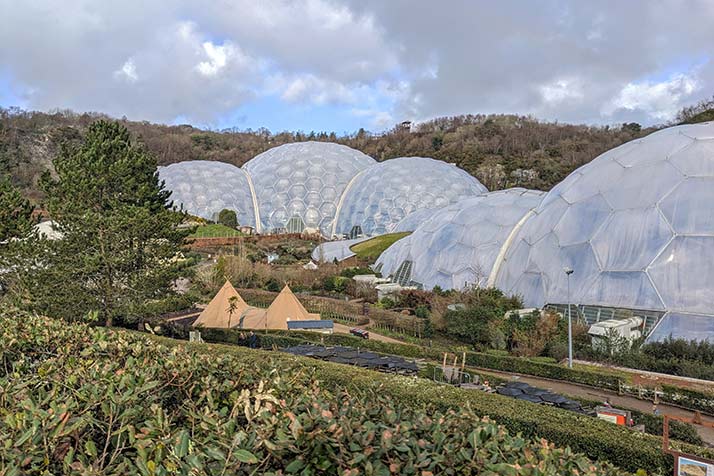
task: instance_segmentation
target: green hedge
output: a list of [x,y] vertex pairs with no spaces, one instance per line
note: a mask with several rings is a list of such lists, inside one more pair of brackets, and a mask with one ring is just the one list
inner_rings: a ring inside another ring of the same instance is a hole
[[[524,358],[488,353],[466,352],[466,364],[470,366],[498,371],[509,372],[574,383],[612,391],[619,391],[620,376],[595,371],[577,368],[572,369],[558,364],[531,360]],[[327,345],[341,345],[364,348],[378,352],[413,358],[420,358],[437,361],[442,361],[444,350],[405,344],[388,343],[340,334],[325,335],[312,332],[276,331],[259,331],[262,347],[282,347],[308,343],[323,343]],[[660,401],[693,410],[697,410],[714,415],[714,397],[697,391],[668,386],[663,386],[664,395],[659,396]],[[201,329],[202,335],[207,342],[237,343],[241,331],[221,329]]]
[[295,475],[386,476],[393,474],[418,476],[476,474],[487,476],[620,476],[624,471],[605,462],[594,463],[584,456],[548,442],[512,434],[491,420],[483,419],[467,404],[457,408],[432,400],[413,400],[404,397],[419,390],[423,381],[431,394],[440,388],[416,378],[397,378],[282,354],[206,344],[178,345],[177,341],[133,333],[64,323],[32,316],[4,317],[0,314],[0,466],[2,475],[41,474],[82,474],[162,476],[199,474],[214,475]]
[[[527,438],[544,438],[560,446],[568,446],[575,451],[587,453],[591,458],[610,462],[628,471],[646,470],[651,474],[672,474],[672,457],[661,453],[661,438],[636,432],[598,419],[505,397],[436,384],[422,379],[387,375],[352,367],[289,356],[315,369],[317,378],[327,387],[346,387],[361,391],[369,390],[375,393],[388,395],[402,403],[414,406],[432,406],[442,411],[457,408],[468,408],[479,415],[489,416],[513,432],[520,432]],[[714,453],[704,448],[677,443],[680,450],[714,458]],[[230,352],[230,347],[217,346],[214,351],[220,353]]]

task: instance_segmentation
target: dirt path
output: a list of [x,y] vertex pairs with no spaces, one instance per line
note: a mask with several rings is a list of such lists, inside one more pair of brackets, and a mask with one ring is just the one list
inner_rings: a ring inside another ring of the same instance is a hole
[[[645,413],[652,413],[652,402],[638,399],[633,397],[619,395],[615,392],[593,388],[565,382],[513,374],[485,369],[473,369],[484,375],[492,375],[504,379],[522,381],[534,386],[567,396],[581,397],[586,399],[604,401],[608,397],[613,406],[633,409]],[[694,417],[694,412],[660,403],[658,407],[661,413],[676,416]],[[704,441],[710,445],[714,445],[714,429],[695,425],[698,432]],[[709,422],[714,422],[714,417],[703,415],[702,420]]]
[[[404,344],[404,342],[385,336],[375,333],[373,330],[369,329],[369,339],[371,340],[383,342],[390,343]],[[349,332],[352,327],[345,325],[334,322],[334,332],[342,334],[350,334]]]

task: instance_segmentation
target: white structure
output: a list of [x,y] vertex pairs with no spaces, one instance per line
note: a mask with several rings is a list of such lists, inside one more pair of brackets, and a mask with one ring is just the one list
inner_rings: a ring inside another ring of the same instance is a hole
[[410,282],[417,283],[429,290],[437,286],[443,289],[462,289],[470,286],[491,287],[500,258],[503,254],[515,229],[540,202],[545,194],[538,191],[516,188],[484,194],[465,199],[436,211],[416,228],[412,234],[396,242],[377,259],[377,269],[385,276],[395,276],[397,281],[403,284]]
[[384,161],[365,170],[351,181],[338,208],[337,218],[331,235],[347,234],[358,225],[366,236],[372,236],[392,232],[398,223],[408,215],[418,210],[440,208],[464,198],[481,194],[488,191],[478,180],[460,168],[442,161],[419,157],[403,157]]
[[332,227],[339,201],[347,185],[358,173],[374,164],[374,160],[361,152],[339,144],[320,142],[303,142],[278,146],[258,155],[243,166],[251,178],[259,209],[259,215],[262,228],[266,231],[278,228],[286,228],[291,232],[300,232],[306,228],[317,230],[328,236]]
[[208,161],[186,161],[158,168],[160,179],[164,181],[167,189],[172,191],[171,199],[176,207],[182,206],[184,210],[193,215],[215,221],[222,210],[226,209],[235,210],[240,225],[256,226],[256,213],[248,175],[241,169],[233,165],[220,162]]
[[714,122],[668,128],[608,151],[574,172],[552,189],[518,231],[504,256],[495,284],[506,292],[522,295],[526,305],[565,304],[567,283],[563,267],[574,269],[571,279],[572,303],[658,311],[665,314],[647,339],[658,340],[670,336],[688,339],[714,338],[714,212]]
[[607,349],[606,343],[608,339],[618,338],[625,341],[630,345],[633,341],[642,337],[643,319],[640,317],[632,317],[627,319],[614,319],[601,321],[594,324],[589,328],[588,333],[592,338],[592,346],[596,349]]
[[335,260],[339,261],[343,261],[356,255],[351,249],[352,246],[356,244],[371,239],[366,237],[349,240],[342,240],[325,242],[318,245],[313,251],[311,255],[312,260],[318,262],[331,263]]

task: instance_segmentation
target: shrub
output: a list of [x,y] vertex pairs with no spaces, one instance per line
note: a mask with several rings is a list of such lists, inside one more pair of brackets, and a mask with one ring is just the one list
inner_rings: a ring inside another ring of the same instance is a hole
[[[284,355],[199,345],[177,346],[174,341],[147,338],[135,333],[59,323],[50,319],[0,317],[0,410],[2,414],[0,460],[7,474],[266,474],[411,474],[558,475],[615,476],[623,472],[606,463],[593,463],[585,457],[542,440],[514,436],[482,415],[483,401],[492,401],[502,414],[514,403],[498,396],[462,400],[467,393],[426,383],[426,393],[421,393],[416,379],[386,376],[333,364],[311,362]],[[649,454],[647,448],[632,448],[629,467],[642,463],[654,468],[664,460],[660,453]],[[590,442],[594,447],[607,448],[613,443],[616,457],[626,448],[613,438]],[[569,431],[567,425],[552,434],[557,435]],[[482,409],[471,409],[471,401]]]
[[219,212],[218,219],[218,223],[233,229],[237,228],[238,224],[237,216],[235,210],[224,209]]

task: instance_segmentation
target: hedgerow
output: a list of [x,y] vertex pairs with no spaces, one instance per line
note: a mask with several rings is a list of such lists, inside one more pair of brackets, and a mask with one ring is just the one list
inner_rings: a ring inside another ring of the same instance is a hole
[[[473,367],[516,373],[569,382],[614,391],[622,390],[637,394],[638,390],[626,385],[619,387],[623,377],[616,374],[599,371],[595,369],[569,368],[559,364],[507,355],[477,352],[466,352],[466,364]],[[328,335],[305,332],[270,331],[266,334],[261,331],[260,335],[263,347],[284,347],[308,342],[359,347],[380,352],[412,358],[421,358],[440,361],[445,350],[405,344],[386,343],[373,340],[364,340],[352,336],[336,334]],[[658,397],[661,402],[693,410],[697,410],[714,415],[714,395],[673,386],[663,385]],[[212,329],[201,329],[204,339],[209,342],[237,343],[240,330]],[[175,328],[165,327],[167,332],[177,337],[182,337],[185,333]]]
[[[595,463],[569,449],[560,449],[545,440],[511,434],[470,406],[470,399],[453,406],[459,395],[418,379],[392,377],[274,353],[220,346],[185,345],[166,339],[27,316],[0,316],[0,471],[3,475],[36,474],[130,474],[153,475],[183,474],[356,475],[416,474],[426,476],[437,474],[522,475],[617,475],[623,472],[607,463]],[[652,469],[661,467],[662,460],[635,455],[634,464],[645,463]],[[495,407],[508,407],[504,399],[494,398]]]

